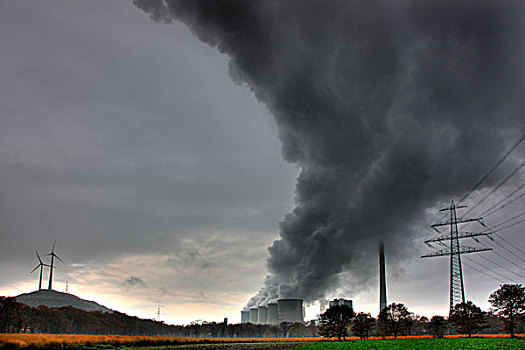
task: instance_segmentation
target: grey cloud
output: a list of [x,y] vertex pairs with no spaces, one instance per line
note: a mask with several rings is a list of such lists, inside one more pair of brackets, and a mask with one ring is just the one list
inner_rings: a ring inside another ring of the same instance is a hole
[[145,281],[138,277],[131,275],[130,276],[130,277],[126,279],[123,283],[123,285],[126,289],[138,287],[147,288]]
[[[153,250],[168,251],[179,238],[191,236],[197,231],[208,233],[233,229],[274,234],[277,219],[290,202],[285,194],[293,183],[294,171],[283,168],[278,152],[277,142],[268,143],[268,137],[277,138],[272,127],[264,118],[268,113],[246,90],[232,86],[224,75],[225,58],[191,39],[185,28],[175,34],[183,43],[174,48],[169,46],[172,30],[154,25],[129,3],[114,3],[94,6],[80,1],[67,2],[55,1],[45,4],[37,2],[9,2],[1,4],[2,75],[0,145],[1,221],[5,231],[3,257],[24,260],[19,253],[27,249],[20,236],[31,239],[36,248],[49,245],[55,235],[76,262]],[[158,40],[158,33],[166,35],[166,41]],[[199,74],[206,74],[206,81],[198,79]],[[284,172],[291,174],[284,180],[280,175]],[[196,53],[213,53],[204,58]]]
[[350,270],[358,282],[368,282],[375,260],[378,237],[384,237],[392,262],[410,251],[415,227],[420,227],[428,209],[463,195],[520,135],[525,123],[523,116],[525,88],[523,30],[524,3],[516,1],[445,2],[431,1],[222,1],[134,0],[135,4],[155,20],[163,22],[180,21],[186,24],[199,39],[229,56],[229,73],[232,80],[247,84],[259,100],[267,105],[277,124],[284,159],[297,165],[301,171],[297,179],[294,209],[280,222],[280,238],[269,247],[268,276],[261,291],[250,300],[249,305],[265,303],[278,297],[302,297],[309,302],[323,298],[338,285],[341,272]]

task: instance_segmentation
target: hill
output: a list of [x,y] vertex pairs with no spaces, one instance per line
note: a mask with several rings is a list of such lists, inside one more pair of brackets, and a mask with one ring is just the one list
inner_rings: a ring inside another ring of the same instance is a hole
[[44,305],[48,307],[56,307],[71,306],[75,308],[87,311],[113,312],[114,311],[93,301],[85,300],[78,297],[72,294],[64,293],[52,290],[39,290],[32,292],[19,295],[15,297],[17,301],[32,307],[37,307],[41,305]]

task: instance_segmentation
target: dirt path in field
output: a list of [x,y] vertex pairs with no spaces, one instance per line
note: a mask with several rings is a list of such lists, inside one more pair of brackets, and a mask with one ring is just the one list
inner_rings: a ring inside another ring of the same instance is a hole
[[155,350],[275,350],[280,350],[293,349],[298,347],[304,345],[304,343],[235,343],[231,344],[202,344],[184,345],[176,346],[160,347]]

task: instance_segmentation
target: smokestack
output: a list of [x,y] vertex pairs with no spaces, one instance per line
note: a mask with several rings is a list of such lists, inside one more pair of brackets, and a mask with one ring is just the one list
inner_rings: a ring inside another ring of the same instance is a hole
[[267,324],[268,310],[268,308],[263,306],[260,306],[258,309],[258,317],[257,324]]
[[250,314],[250,318],[249,322],[253,324],[255,324],[257,323],[258,315],[258,309],[256,308],[250,308],[249,312]]
[[250,311],[241,311],[241,323],[246,323],[250,322]]
[[278,309],[278,304],[276,303],[269,303],[268,306],[268,311],[267,324],[274,325],[275,325],[279,324]]
[[379,306],[379,313],[385,308],[387,304],[386,287],[385,262],[384,249],[384,244],[382,240],[380,240],[379,243],[379,285],[380,283],[379,290],[380,297]]
[[278,299],[278,317],[279,323],[286,322],[293,322],[293,323],[297,322],[304,323],[303,316],[303,299]]

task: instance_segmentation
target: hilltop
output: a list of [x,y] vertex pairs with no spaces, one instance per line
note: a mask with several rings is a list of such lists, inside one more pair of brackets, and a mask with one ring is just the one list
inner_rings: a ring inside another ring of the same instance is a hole
[[52,290],[39,290],[32,292],[19,295],[15,297],[17,301],[32,307],[37,307],[41,305],[44,305],[48,307],[56,307],[71,306],[75,308],[87,311],[114,312],[110,309],[93,301],[82,299],[72,294],[64,293]]

